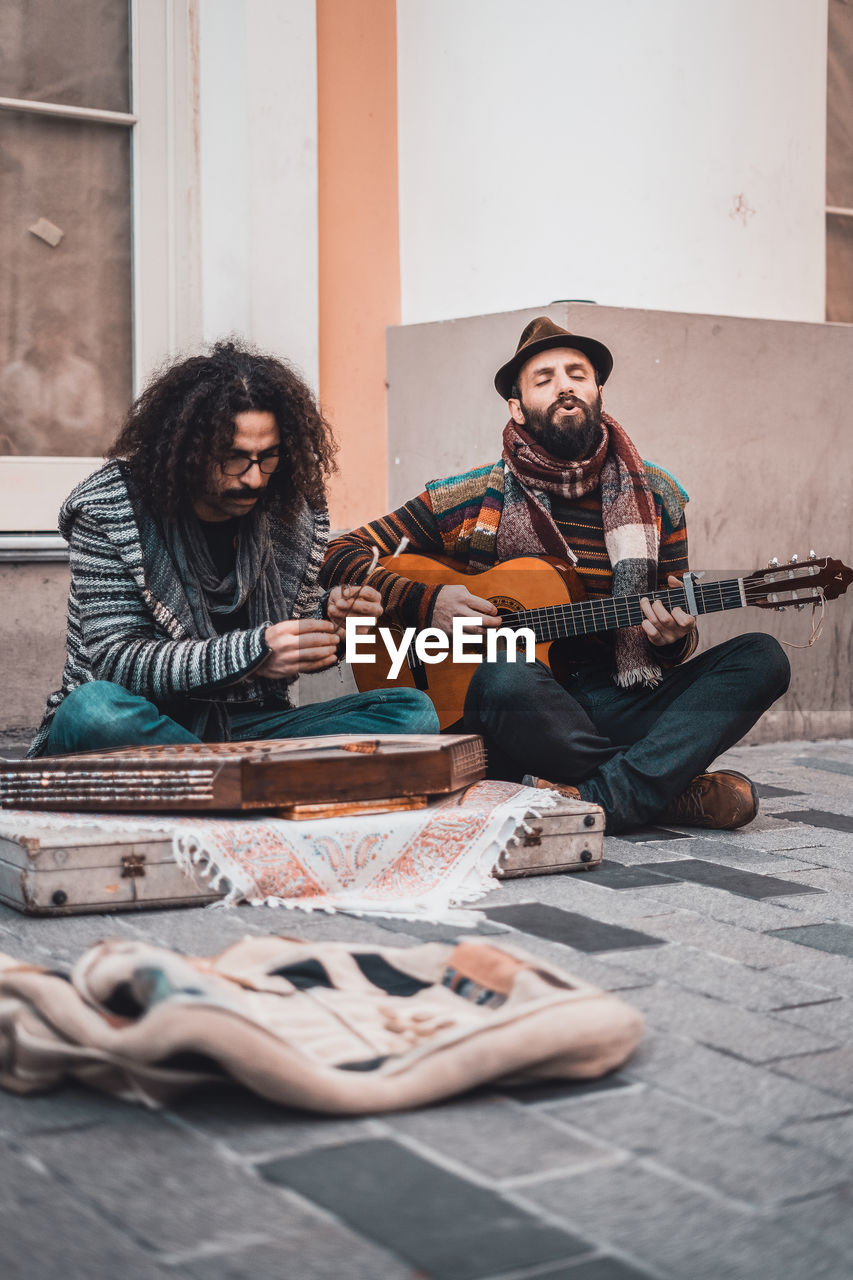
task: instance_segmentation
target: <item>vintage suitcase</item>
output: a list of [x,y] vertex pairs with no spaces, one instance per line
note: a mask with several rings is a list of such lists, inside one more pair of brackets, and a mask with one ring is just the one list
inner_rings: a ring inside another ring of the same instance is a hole
[[595,869],[602,862],[605,824],[604,812],[600,807],[583,801],[561,796],[556,807],[544,810],[540,817],[529,817],[499,858],[493,872],[499,879]]
[[[0,813],[0,902],[31,915],[62,915],[205,905],[222,897],[201,879],[193,880],[174,862],[171,835],[157,830],[123,833],[100,831],[97,826],[62,825],[62,819],[45,816],[42,826],[30,815],[24,823],[13,812]],[[603,812],[595,806],[562,797],[557,806],[538,817],[529,814],[499,859],[493,874],[500,878],[594,869],[602,860],[604,825]]]
[[481,737],[471,734],[450,735],[347,735],[221,744],[194,744],[127,749],[4,763],[0,768],[0,806],[10,808],[109,812],[250,811],[282,812],[283,816],[301,816],[294,806],[387,800],[454,792],[485,777],[485,751]]
[[125,835],[101,831],[94,827],[55,827],[55,820],[33,835],[33,822],[26,822],[26,831],[15,828],[15,815],[0,815],[0,901],[26,914],[60,915],[146,908],[205,905],[223,896],[183,872],[174,860],[171,836],[157,830]]

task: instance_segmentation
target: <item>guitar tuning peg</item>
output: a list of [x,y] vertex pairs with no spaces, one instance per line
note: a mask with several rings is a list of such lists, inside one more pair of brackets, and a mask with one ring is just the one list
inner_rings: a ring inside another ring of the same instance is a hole
[[818,558],[815,550],[811,549],[809,553],[809,560],[815,560]]
[[790,558],[790,563],[794,564],[798,562],[798,556],[795,552]]
[[768,561],[768,568],[778,567],[779,564],[778,557],[774,557]]
[[805,604],[801,602],[796,605],[797,611],[801,611],[805,608]]

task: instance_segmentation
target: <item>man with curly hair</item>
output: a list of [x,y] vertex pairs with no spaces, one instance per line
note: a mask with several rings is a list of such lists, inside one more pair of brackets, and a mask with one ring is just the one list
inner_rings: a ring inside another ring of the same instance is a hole
[[128,746],[281,738],[342,733],[437,732],[438,722],[430,701],[412,689],[352,695],[301,708],[292,707],[287,688],[300,675],[333,665],[347,613],[379,616],[382,601],[372,587],[321,589],[318,578],[328,534],[325,483],[334,466],[335,442],[310,390],[286,363],[230,340],[163,369],[133,404],[104,466],[76,487],[61,507],[59,527],[70,548],[71,585],[68,604],[67,653],[61,688],[49,697],[44,718],[29,751],[31,757]]

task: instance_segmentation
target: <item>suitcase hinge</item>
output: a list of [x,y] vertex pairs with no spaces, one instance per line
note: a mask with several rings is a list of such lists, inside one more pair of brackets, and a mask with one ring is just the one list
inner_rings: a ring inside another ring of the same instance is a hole
[[137,878],[146,876],[145,859],[145,854],[134,853],[125,855],[121,857],[122,873],[122,878]]

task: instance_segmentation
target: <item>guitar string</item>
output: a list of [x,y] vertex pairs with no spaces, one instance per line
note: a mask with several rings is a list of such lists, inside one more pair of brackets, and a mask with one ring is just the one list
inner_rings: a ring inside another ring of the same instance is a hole
[[[569,634],[585,634],[591,631],[617,629],[623,626],[638,625],[644,617],[639,603],[642,596],[633,596],[580,601],[505,614],[502,621],[507,625],[518,627],[532,624],[534,631],[543,630],[545,640],[558,638],[550,633],[557,627],[564,635],[566,625],[572,625]],[[767,594],[767,584],[761,579],[743,578],[694,586],[699,614],[737,608],[761,599]],[[687,606],[684,589],[672,588],[650,594],[647,598],[664,601],[669,609]],[[794,591],[804,582],[807,587],[814,586],[801,574],[791,574],[789,580],[777,583],[780,592]],[[795,597],[788,601],[779,601],[784,606],[809,602],[816,597],[809,596],[804,599]],[[619,615],[620,606],[625,611],[624,621]]]
[[[513,628],[532,627],[538,643],[641,624],[644,617],[640,604],[642,598],[664,602],[670,612],[674,607],[687,608],[686,592],[683,588],[670,588],[640,596],[606,597],[569,602],[507,613],[502,618],[502,624]],[[788,573],[787,580],[766,582],[763,574],[703,584],[693,583],[698,615],[738,608],[755,603],[766,597],[768,586],[777,586],[779,593],[794,592],[794,599],[778,602],[783,607],[812,602],[816,597],[796,598],[796,589],[802,585],[814,587],[808,580],[820,566],[816,565],[806,574],[796,570]],[[410,645],[406,654],[411,663],[413,653]],[[625,611],[624,621],[619,616],[620,606]]]

